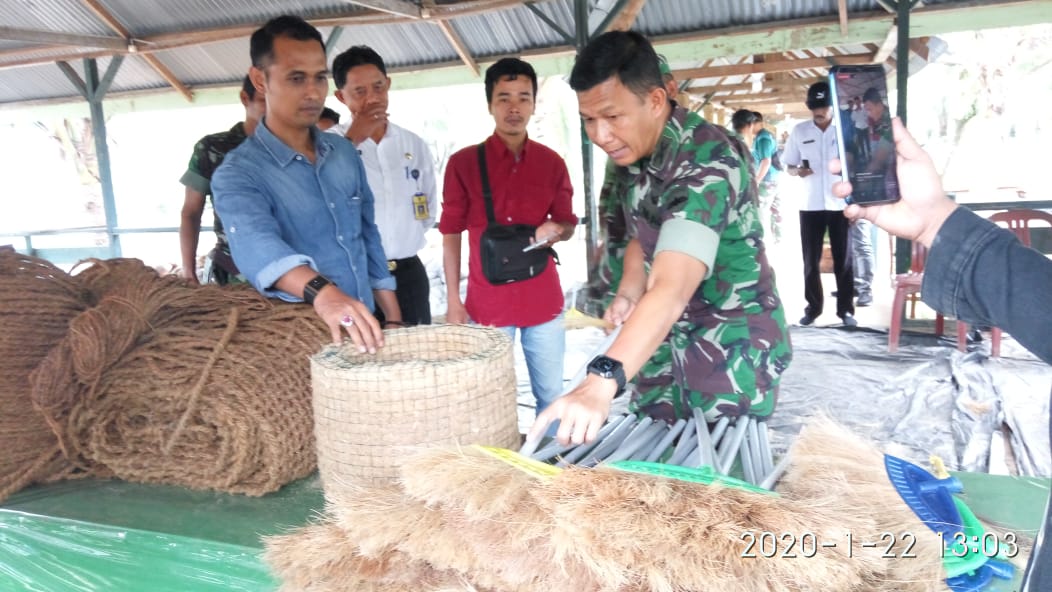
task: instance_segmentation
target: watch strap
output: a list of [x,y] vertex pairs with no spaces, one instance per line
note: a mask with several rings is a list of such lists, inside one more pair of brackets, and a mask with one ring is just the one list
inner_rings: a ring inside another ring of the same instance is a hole
[[303,289],[303,301],[308,304],[313,304],[315,298],[320,290],[326,286],[331,285],[335,286],[336,284],[321,274],[318,274],[306,283]]
[[[587,366],[587,371],[601,377],[615,380],[617,387],[617,393],[620,394],[626,388],[627,380],[622,363],[619,361],[604,355],[600,355],[593,359],[591,363]],[[600,362],[611,367],[608,371],[599,370]]]

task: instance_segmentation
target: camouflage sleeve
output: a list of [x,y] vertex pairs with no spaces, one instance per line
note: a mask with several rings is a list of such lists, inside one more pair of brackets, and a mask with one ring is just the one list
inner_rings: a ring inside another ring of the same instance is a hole
[[623,263],[624,255],[629,239],[623,204],[623,190],[618,188],[616,165],[612,160],[607,160],[603,186],[599,196],[598,210],[601,222],[599,232],[603,245],[598,268],[598,278],[601,285],[598,296],[601,300],[604,308],[608,306],[618,289],[623,272]]
[[207,171],[202,168],[209,163],[208,154],[208,148],[203,138],[195,146],[186,170],[180,179],[180,183],[204,195],[208,195],[211,191],[210,186],[211,171]]
[[684,171],[668,188],[661,197],[662,223],[654,255],[665,250],[681,252],[696,258],[707,266],[706,278],[711,275],[722,232],[727,228],[732,211],[743,188],[748,186],[750,173],[740,154],[734,151],[726,139],[709,136],[684,147],[680,152],[677,170]]

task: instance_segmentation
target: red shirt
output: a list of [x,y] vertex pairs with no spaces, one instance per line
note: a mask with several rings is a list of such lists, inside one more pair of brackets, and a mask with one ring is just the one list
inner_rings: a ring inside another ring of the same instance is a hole
[[[564,300],[556,266],[552,260],[543,273],[531,279],[509,284],[494,285],[487,281],[482,271],[479,244],[481,235],[488,224],[483,197],[476,144],[457,151],[448,161],[445,174],[442,211],[439,227],[441,234],[458,234],[467,229],[469,237],[469,270],[466,309],[472,320],[483,325],[529,327],[550,321],[563,311]],[[495,133],[486,140],[486,157],[496,221],[502,224],[527,224],[538,226],[549,219],[561,223],[577,224],[577,219],[572,210],[572,187],[564,161],[556,152],[528,138],[518,159]]]

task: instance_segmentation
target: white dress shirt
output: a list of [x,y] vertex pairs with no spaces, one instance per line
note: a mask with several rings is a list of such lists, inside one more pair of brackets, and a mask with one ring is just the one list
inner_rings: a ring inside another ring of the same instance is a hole
[[802,179],[807,190],[806,203],[800,209],[806,211],[842,211],[846,205],[844,200],[834,197],[831,190],[833,183],[840,180],[840,176],[831,174],[828,169],[829,160],[838,157],[837,130],[833,122],[823,131],[811,119],[797,125],[791,132],[781,159],[784,165],[800,167],[804,159],[808,161],[813,174]]
[[[356,146],[364,164],[368,183],[375,197],[375,221],[380,232],[383,248],[388,259],[404,259],[415,255],[426,245],[425,232],[435,224],[437,202],[434,164],[429,149],[419,136],[388,121],[385,134],[378,143],[369,137]],[[426,219],[417,219],[413,198],[416,193],[425,194],[428,211]],[[344,123],[331,127],[328,132],[344,135],[351,124]],[[417,171],[418,175],[415,179],[413,171]]]

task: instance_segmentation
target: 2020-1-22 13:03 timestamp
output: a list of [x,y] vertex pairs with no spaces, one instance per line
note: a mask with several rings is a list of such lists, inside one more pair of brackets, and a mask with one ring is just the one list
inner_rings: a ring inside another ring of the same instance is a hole
[[[840,538],[823,538],[813,532],[805,531],[800,533],[760,531],[745,531],[739,536],[742,543],[741,558],[810,558],[825,550],[844,549],[850,559],[857,549],[872,549],[885,559],[908,559],[917,557],[915,550],[917,538],[912,532],[905,531],[900,533],[884,532],[876,536],[863,538],[854,536],[851,532],[844,533]],[[939,537],[942,556],[963,556],[970,553],[981,553],[992,558],[1000,553],[1009,558],[1014,557],[1020,550],[1014,533],[997,534],[989,531],[980,536],[970,537],[963,533],[957,533],[951,537],[945,537],[942,533],[928,532],[927,535]]]

